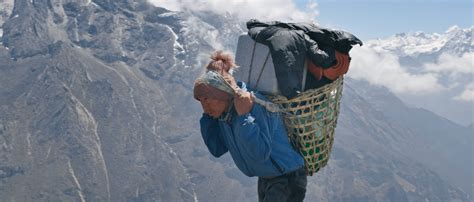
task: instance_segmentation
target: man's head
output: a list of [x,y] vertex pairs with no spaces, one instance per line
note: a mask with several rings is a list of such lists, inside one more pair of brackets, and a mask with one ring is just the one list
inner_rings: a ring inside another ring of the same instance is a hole
[[231,104],[230,100],[221,100],[204,97],[203,97],[199,100],[200,102],[204,112],[214,118],[218,118],[228,109],[230,104]]
[[226,54],[220,51],[216,51],[211,57],[211,62],[207,65],[205,74],[198,78],[195,83],[194,90],[194,98],[200,102],[205,113],[217,119],[222,113],[226,111],[231,103],[235,90],[237,87],[236,82],[229,72],[232,68],[236,67],[230,54]]

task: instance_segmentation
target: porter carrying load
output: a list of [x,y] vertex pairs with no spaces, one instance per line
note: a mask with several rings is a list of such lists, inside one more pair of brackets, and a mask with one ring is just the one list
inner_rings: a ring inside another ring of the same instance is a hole
[[241,67],[233,74],[237,79],[246,82],[249,87],[264,93],[274,103],[266,103],[258,98],[254,101],[265,106],[271,111],[280,110],[285,116],[285,122],[290,140],[304,158],[307,174],[312,175],[327,164],[334,140],[334,132],[336,127],[343,84],[343,75],[347,72],[350,61],[349,52],[354,44],[363,45],[360,40],[348,32],[323,28],[307,23],[292,23],[272,22],[266,23],[251,19],[247,24],[248,34],[239,37],[235,63]]

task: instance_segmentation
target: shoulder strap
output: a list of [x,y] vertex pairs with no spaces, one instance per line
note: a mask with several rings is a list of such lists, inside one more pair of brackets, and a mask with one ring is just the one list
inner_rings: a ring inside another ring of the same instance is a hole
[[277,104],[267,101],[261,99],[256,96],[255,96],[253,92],[251,92],[253,100],[258,104],[266,108],[266,110],[267,110],[274,113],[280,112],[284,112],[283,111]]
[[255,53],[256,43],[257,43],[254,39],[254,42],[252,52],[251,58],[250,62],[248,75],[248,79],[247,81],[250,86],[251,84],[251,77],[253,66],[253,62]]
[[306,64],[309,62],[305,60],[305,64],[303,68],[304,68],[302,82],[302,87],[301,92],[304,92],[306,83],[307,71],[308,71],[307,69],[307,65],[308,65],[310,64]]

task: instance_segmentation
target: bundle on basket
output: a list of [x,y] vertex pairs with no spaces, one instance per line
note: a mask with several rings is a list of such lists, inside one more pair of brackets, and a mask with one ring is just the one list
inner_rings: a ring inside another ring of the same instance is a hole
[[255,20],[247,22],[248,35],[243,35],[239,38],[236,56],[236,62],[241,68],[235,73],[235,77],[239,80],[246,82],[248,86],[265,94],[277,108],[259,100],[255,101],[266,106],[271,112],[276,109],[284,114],[285,123],[290,141],[304,158],[307,174],[311,176],[327,164],[332,149],[342,93],[343,83],[343,76],[348,70],[350,61],[349,52],[353,45],[357,44],[362,45],[361,41],[351,34],[347,32],[322,28],[312,24],[272,22],[266,23]]

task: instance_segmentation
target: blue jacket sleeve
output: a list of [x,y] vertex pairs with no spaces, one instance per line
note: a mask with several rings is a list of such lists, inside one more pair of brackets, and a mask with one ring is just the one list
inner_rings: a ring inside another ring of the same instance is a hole
[[211,154],[216,157],[219,157],[226,153],[228,150],[223,140],[222,140],[217,119],[214,119],[210,116],[204,113],[200,121],[201,131],[202,137]]
[[272,149],[273,130],[272,117],[267,116],[266,110],[261,106],[255,103],[252,108],[252,110],[248,113],[237,117],[238,121],[239,127],[237,135],[241,142],[243,147],[254,160],[260,162],[267,160],[270,156]]

